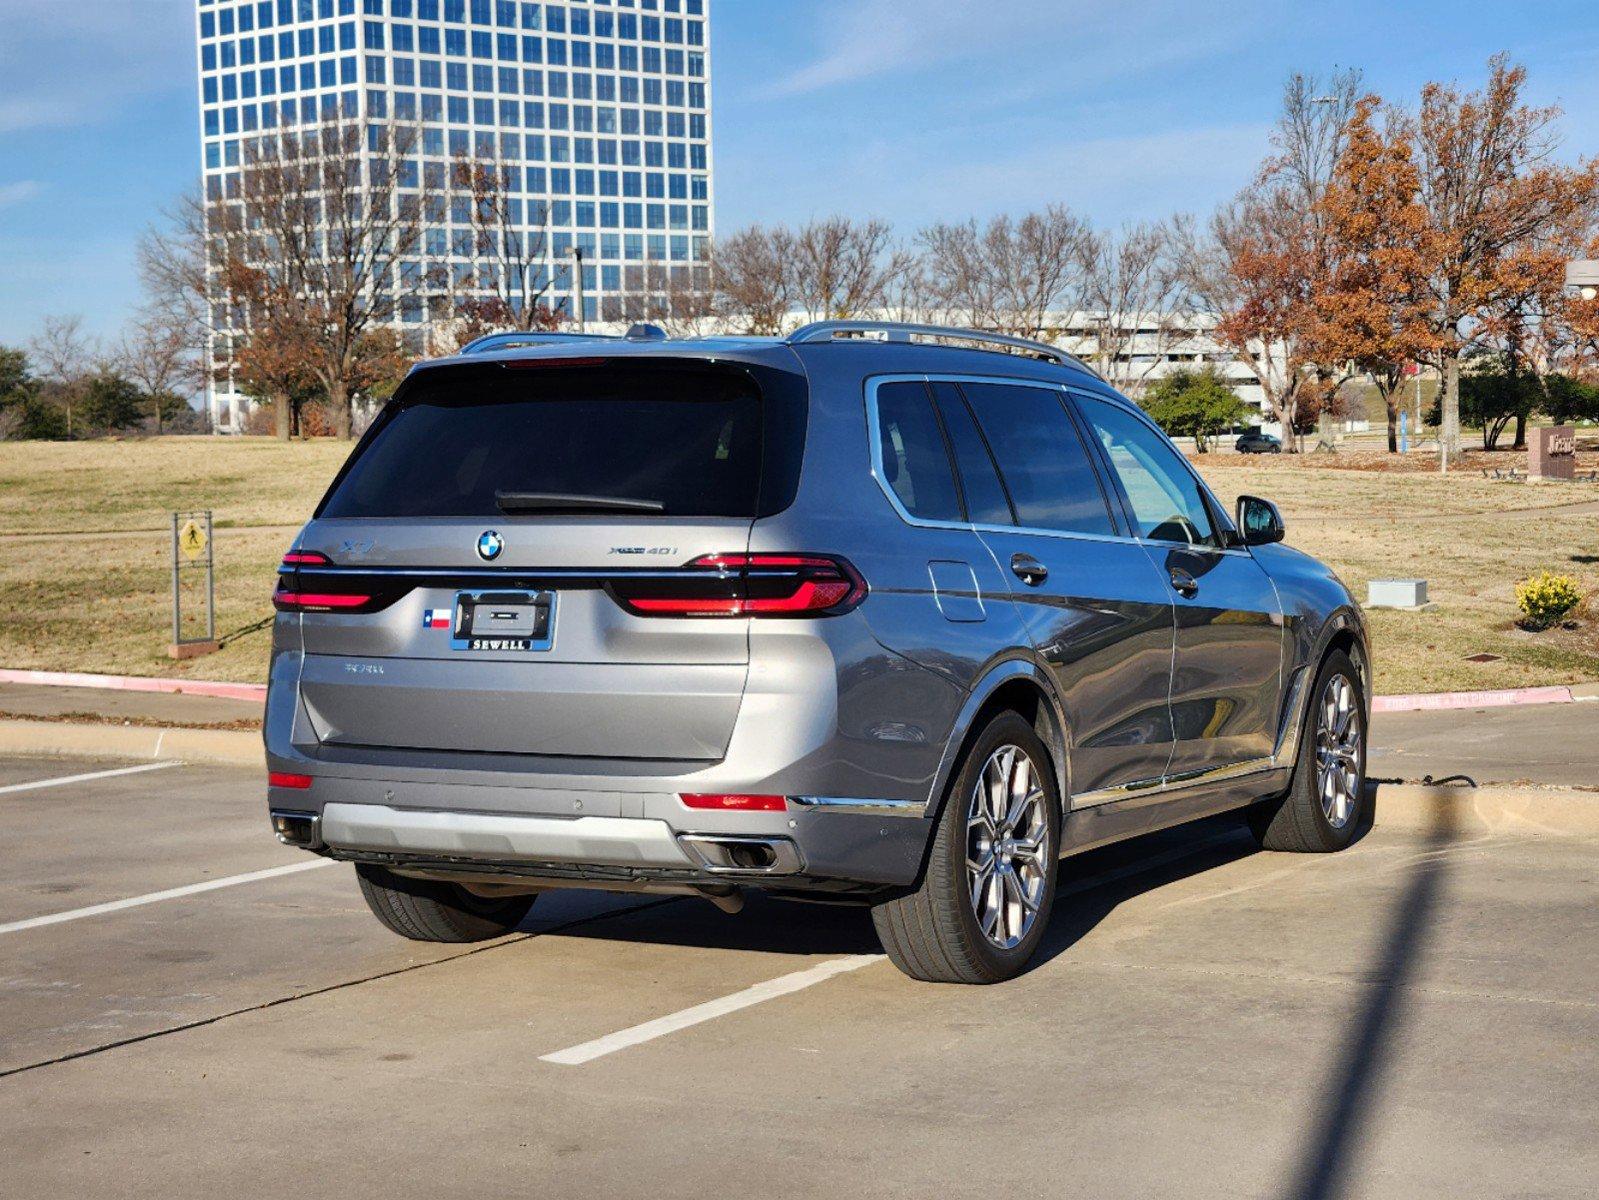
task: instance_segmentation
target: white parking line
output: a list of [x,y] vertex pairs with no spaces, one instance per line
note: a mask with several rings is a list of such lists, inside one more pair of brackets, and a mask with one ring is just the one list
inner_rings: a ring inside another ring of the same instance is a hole
[[183,886],[145,895],[93,905],[78,909],[0,924],[0,934],[8,933],[80,919],[219,889],[314,869],[336,865],[332,859],[315,859],[308,861]]
[[607,1055],[784,995],[799,991],[841,974],[885,961],[883,954],[865,954],[830,960],[810,968],[756,984],[740,992],[714,1000],[563,1050],[541,1056],[541,1061],[564,1065],[581,1065]]
[[[823,982],[835,976],[886,961],[885,954],[865,954],[835,959],[754,985],[739,992],[676,1012],[566,1049],[540,1056],[540,1061],[561,1065],[582,1065],[599,1058]],[[1230,832],[1197,841],[1119,868],[1078,879],[1056,892],[1059,899],[1142,874],[1219,846],[1238,843],[1240,835]]]
[[170,768],[183,765],[179,760],[169,760],[158,762],[62,777],[57,777],[17,784],[0,786],[0,794],[28,791]]

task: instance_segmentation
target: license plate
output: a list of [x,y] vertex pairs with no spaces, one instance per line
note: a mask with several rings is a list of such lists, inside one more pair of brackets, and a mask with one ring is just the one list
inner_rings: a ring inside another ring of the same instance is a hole
[[458,592],[456,599],[451,643],[454,650],[528,652],[547,651],[552,647],[556,600],[554,592],[498,592]]

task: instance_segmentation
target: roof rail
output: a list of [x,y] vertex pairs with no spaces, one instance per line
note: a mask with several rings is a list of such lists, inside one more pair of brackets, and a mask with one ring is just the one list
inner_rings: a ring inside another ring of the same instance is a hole
[[560,331],[511,331],[484,335],[463,346],[457,353],[463,355],[481,353],[520,346],[529,346],[581,341],[618,340],[610,335]]
[[789,345],[847,340],[869,340],[910,343],[917,338],[971,342],[983,346],[1002,347],[1061,365],[1077,367],[1098,378],[1098,374],[1078,357],[1058,347],[1045,342],[966,328],[887,321],[855,320],[831,320],[807,324],[785,338]]

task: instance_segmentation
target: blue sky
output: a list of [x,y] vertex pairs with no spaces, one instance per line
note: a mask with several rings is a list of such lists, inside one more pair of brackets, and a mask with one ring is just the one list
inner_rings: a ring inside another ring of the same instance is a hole
[[[1503,48],[1530,68],[1532,99],[1565,106],[1566,156],[1599,154],[1599,7],[1590,0],[1332,0],[1316,5],[1285,0],[1185,0],[712,0],[717,221],[724,232],[755,220],[798,221],[835,212],[886,217],[906,233],[927,221],[1063,202],[1105,224],[1210,207],[1246,182],[1264,151],[1283,80],[1294,69],[1363,68],[1370,87],[1392,98],[1411,98],[1430,77],[1478,83],[1487,56]],[[190,0],[0,0],[0,344],[26,340],[46,312],[80,312],[94,331],[114,335],[138,298],[132,250],[141,228],[190,184],[198,168]]]

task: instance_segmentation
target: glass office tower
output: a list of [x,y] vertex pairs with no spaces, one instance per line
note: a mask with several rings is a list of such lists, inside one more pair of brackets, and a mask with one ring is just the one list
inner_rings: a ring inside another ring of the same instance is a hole
[[[575,319],[579,300],[585,322],[625,322],[649,292],[689,286],[713,229],[708,0],[196,0],[203,183],[210,198],[225,197],[253,138],[270,128],[311,124],[336,116],[369,124],[394,123],[420,130],[420,171],[448,172],[463,156],[491,159],[503,166],[513,210],[543,250],[528,291]],[[416,269],[471,279],[471,239],[462,205],[453,205],[428,224]],[[406,290],[395,321],[413,344],[424,350],[437,307],[422,287]],[[223,381],[212,406],[221,428],[237,422],[239,403]]]

